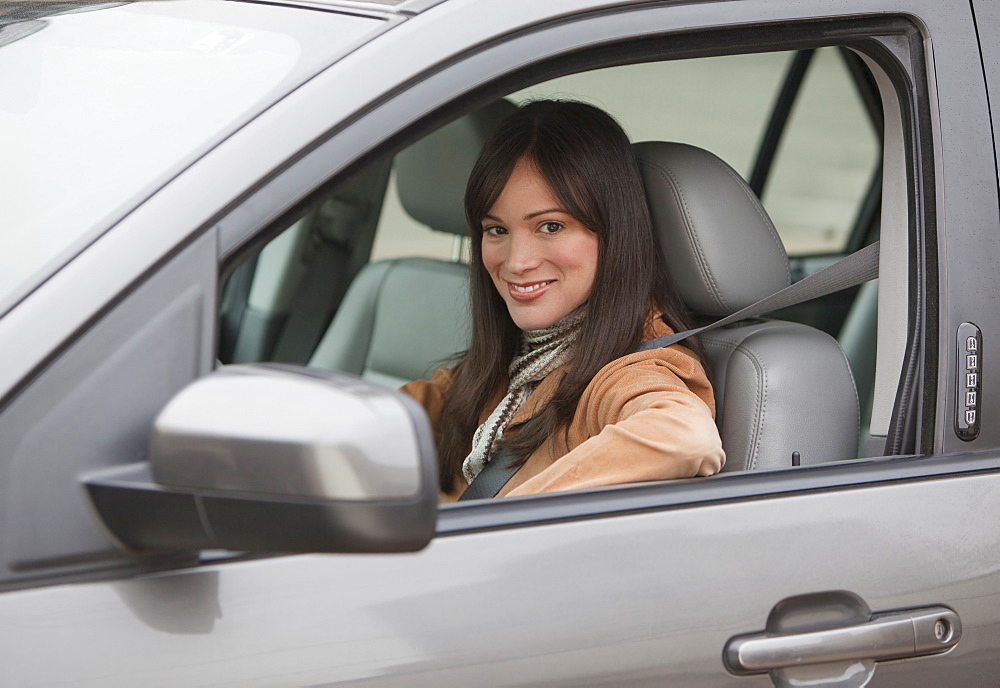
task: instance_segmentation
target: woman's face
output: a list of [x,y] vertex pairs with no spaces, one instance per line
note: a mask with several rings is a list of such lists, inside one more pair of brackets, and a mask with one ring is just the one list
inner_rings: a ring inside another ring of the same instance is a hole
[[598,237],[562,208],[554,193],[530,161],[522,159],[516,166],[498,199],[482,222],[482,260],[516,325],[523,330],[541,329],[553,324],[581,305],[589,298],[595,279],[598,260]]

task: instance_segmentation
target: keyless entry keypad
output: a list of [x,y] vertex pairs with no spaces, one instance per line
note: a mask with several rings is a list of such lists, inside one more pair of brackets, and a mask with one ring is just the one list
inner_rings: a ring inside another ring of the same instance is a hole
[[958,369],[956,377],[957,384],[956,433],[962,439],[967,441],[975,439],[979,433],[981,417],[981,384],[983,357],[981,332],[976,325],[968,322],[960,324],[957,333],[957,357]]

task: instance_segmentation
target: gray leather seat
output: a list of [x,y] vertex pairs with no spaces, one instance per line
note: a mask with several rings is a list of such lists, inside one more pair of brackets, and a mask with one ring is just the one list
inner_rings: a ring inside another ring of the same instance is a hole
[[[836,339],[807,325],[782,321],[753,319],[715,330],[701,337],[709,358],[717,405],[717,421],[727,454],[726,471],[790,467],[793,451],[799,452],[802,465],[852,458],[857,456],[859,423],[857,395],[850,367]],[[712,153],[682,143],[646,142],[635,144],[655,226],[673,278],[687,307],[704,323],[729,315],[788,285],[790,279],[786,252],[764,208],[737,172]]]
[[[428,375],[467,347],[470,329],[470,307],[468,303],[468,268],[464,264],[423,258],[406,258],[370,263],[361,270],[349,288],[331,324],[311,358],[309,366],[354,373],[392,388]],[[483,144],[496,126],[517,108],[508,101],[498,101],[443,127],[398,154],[394,162],[398,189],[403,208],[415,219],[433,229],[461,236],[468,236],[463,203],[466,182]]]

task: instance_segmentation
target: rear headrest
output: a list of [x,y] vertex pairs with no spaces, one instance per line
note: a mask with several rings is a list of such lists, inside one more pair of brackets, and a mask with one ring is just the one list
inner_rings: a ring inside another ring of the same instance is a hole
[[468,178],[484,143],[500,122],[518,110],[517,106],[507,100],[500,100],[456,120],[402,151],[396,156],[395,163],[397,186],[402,206],[414,219],[436,230],[466,236],[468,231],[464,210],[464,195]]
[[634,145],[647,194],[654,226],[674,282],[685,304],[695,313],[721,317],[737,311],[787,286],[790,280],[787,255],[770,219],[754,193],[735,171],[713,153],[690,145],[666,142],[642,142]]

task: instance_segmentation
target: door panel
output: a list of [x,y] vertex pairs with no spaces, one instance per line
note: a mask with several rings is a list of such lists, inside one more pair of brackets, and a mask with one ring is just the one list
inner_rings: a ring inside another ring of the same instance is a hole
[[[877,612],[945,604],[961,617],[964,637],[950,654],[877,664],[872,686],[994,686],[1000,662],[996,638],[1000,632],[1000,563],[997,559],[1000,474],[989,474],[777,498],[438,538],[425,552],[411,555],[281,557],[221,564],[125,582],[87,584],[9,593],[0,598],[0,639],[6,685],[62,685],[71,666],[74,686],[309,686],[357,682],[367,686],[665,686],[770,686],[768,676],[733,677],[722,665],[723,647],[732,636],[761,631],[774,604],[792,596],[825,591],[850,591]],[[59,647],[60,662],[36,650],[43,646]]]

